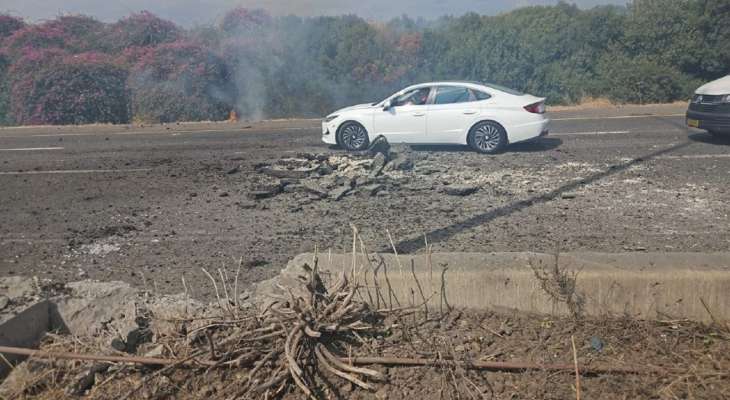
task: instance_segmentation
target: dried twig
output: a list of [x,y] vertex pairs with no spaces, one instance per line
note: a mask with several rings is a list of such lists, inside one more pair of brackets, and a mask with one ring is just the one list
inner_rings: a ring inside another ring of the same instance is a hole
[[571,335],[571,339],[573,355],[576,383],[576,400],[581,400],[580,375],[580,371],[578,366],[577,353],[575,341],[575,337]]

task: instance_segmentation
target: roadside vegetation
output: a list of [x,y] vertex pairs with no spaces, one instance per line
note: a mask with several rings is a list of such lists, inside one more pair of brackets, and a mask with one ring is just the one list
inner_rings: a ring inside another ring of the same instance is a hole
[[586,10],[564,3],[548,7],[527,7],[493,17],[473,14],[430,21],[414,20],[405,16],[386,22],[369,22],[355,16],[301,18],[271,16],[261,11],[238,8],[227,13],[216,25],[185,29],[144,11],[112,23],[103,23],[85,15],[70,15],[31,24],[9,15],[0,15],[0,125],[110,123],[226,120],[232,111],[244,118],[320,116],[342,105],[378,100],[407,84],[425,80],[460,79],[489,81],[547,97],[550,104],[576,104],[587,98],[605,98],[618,103],[658,103],[687,99],[696,86],[730,73],[730,5],[725,0],[637,0],[627,7],[598,7]]

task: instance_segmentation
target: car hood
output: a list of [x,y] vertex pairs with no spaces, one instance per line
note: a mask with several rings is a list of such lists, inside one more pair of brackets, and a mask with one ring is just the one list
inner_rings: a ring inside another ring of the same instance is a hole
[[331,114],[333,115],[351,111],[368,109],[372,109],[376,107],[371,103],[364,103],[366,104],[361,104],[348,107],[340,109]]
[[708,83],[704,85],[697,89],[696,93],[702,95],[723,95],[730,94],[730,75],[719,79]]

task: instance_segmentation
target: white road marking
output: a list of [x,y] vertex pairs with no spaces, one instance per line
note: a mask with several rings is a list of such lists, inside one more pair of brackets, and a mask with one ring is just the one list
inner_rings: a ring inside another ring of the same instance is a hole
[[[42,134],[30,135],[27,137],[50,137],[69,136],[85,136],[94,135],[90,133],[60,133],[58,134]],[[13,138],[25,137],[26,136],[9,136]]]
[[678,155],[670,156],[671,155],[664,156],[660,156],[654,158],[656,159],[674,160],[681,159],[701,159],[724,158],[730,158],[730,154],[698,154],[694,155]]
[[4,149],[0,149],[0,151],[39,151],[58,150],[62,150],[65,148],[63,147],[40,147],[36,148],[18,148]]
[[665,117],[676,117],[681,116],[683,117],[687,114],[660,114],[656,115],[639,115],[619,116],[597,117],[577,117],[555,118],[551,118],[551,121],[560,121],[583,120],[600,120],[623,119],[650,118]]
[[33,175],[56,174],[83,174],[106,173],[126,173],[147,172],[153,170],[150,168],[145,168],[141,169],[123,169],[115,170],[109,169],[87,170],[60,170],[38,171],[7,172],[0,172],[0,175]]
[[583,132],[561,133],[551,133],[550,136],[557,136],[578,135],[596,135],[619,134],[623,134],[632,133],[629,131],[592,131],[587,132]]

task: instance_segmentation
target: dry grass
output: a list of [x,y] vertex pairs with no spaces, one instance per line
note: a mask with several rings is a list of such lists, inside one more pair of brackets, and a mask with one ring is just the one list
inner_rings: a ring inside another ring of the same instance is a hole
[[609,99],[603,98],[594,98],[588,97],[581,100],[578,104],[572,105],[563,105],[547,106],[547,112],[571,111],[575,111],[595,109],[620,109],[626,107],[647,108],[651,107],[674,106],[686,105],[688,101],[678,101],[671,103],[634,104],[619,104],[611,102]]

